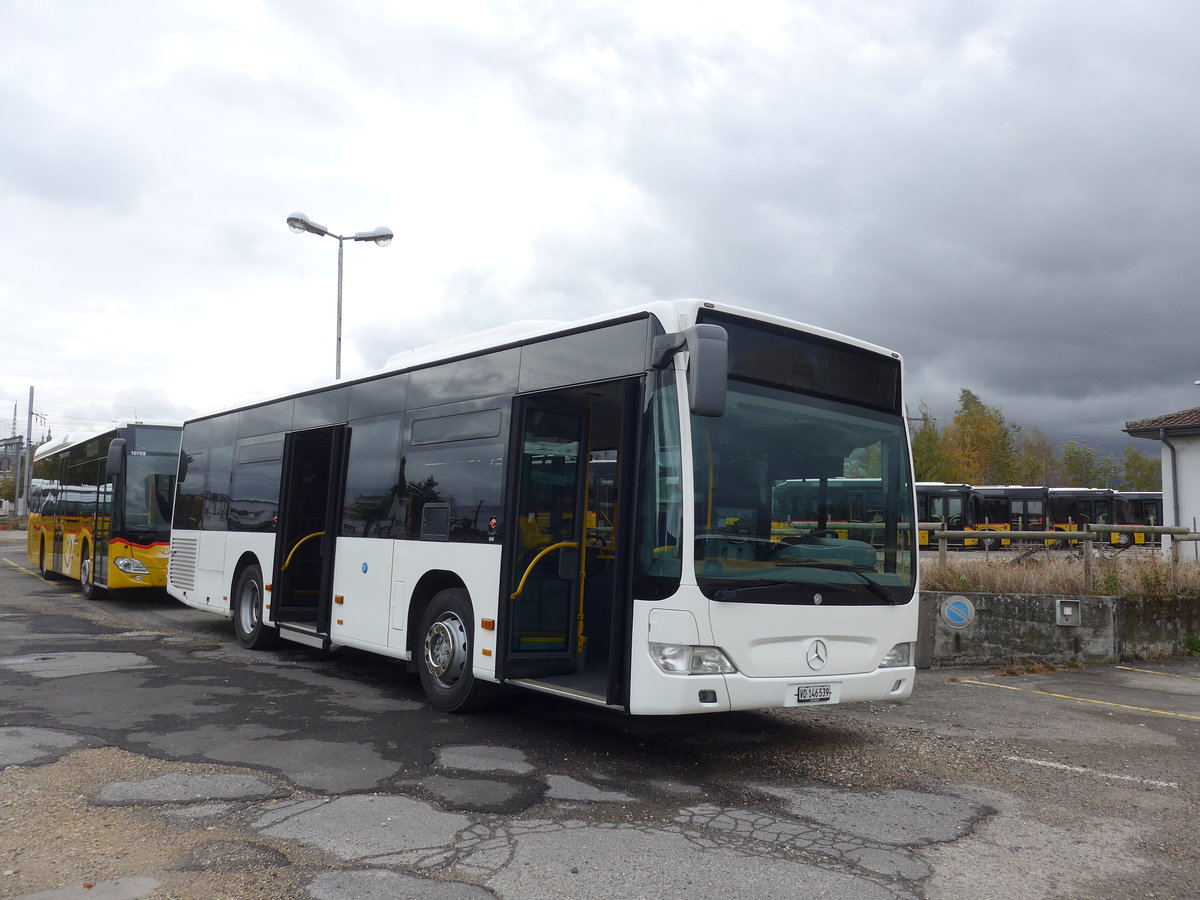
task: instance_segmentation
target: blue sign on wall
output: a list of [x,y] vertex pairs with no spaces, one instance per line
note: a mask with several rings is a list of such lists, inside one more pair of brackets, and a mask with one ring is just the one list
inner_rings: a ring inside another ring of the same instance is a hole
[[941,605],[941,617],[944,623],[952,628],[961,629],[965,628],[973,622],[976,612],[972,602],[967,597],[960,595],[954,595],[944,600]]

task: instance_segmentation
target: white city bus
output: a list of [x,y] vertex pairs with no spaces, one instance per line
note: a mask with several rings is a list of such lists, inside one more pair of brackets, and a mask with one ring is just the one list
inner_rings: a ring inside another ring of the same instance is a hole
[[[899,356],[863,342],[779,318],[701,301],[660,302],[575,323],[514,325],[400,356],[382,373],[190,421],[184,426],[171,538],[168,591],[187,605],[232,618],[239,641],[248,648],[268,648],[281,638],[318,648],[350,647],[411,661],[433,706],[449,711],[477,709],[498,682],[638,714],[675,714],[906,698],[912,692],[918,616],[914,497]],[[825,486],[866,478],[872,483],[870,529],[849,531]],[[807,484],[800,510],[794,485]]]

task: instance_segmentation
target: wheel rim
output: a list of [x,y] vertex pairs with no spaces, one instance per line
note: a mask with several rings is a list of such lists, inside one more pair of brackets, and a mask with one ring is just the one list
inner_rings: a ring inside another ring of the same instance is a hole
[[244,633],[251,634],[257,626],[259,619],[259,593],[258,584],[251,579],[243,587],[239,596],[238,610],[239,622]]
[[431,625],[425,637],[424,648],[425,665],[429,673],[441,684],[446,687],[453,686],[461,677],[467,661],[467,634],[465,626],[459,617],[452,613],[446,613]]
[[91,577],[92,571],[91,561],[85,558],[81,562],[81,573],[80,580],[85,590],[90,590],[92,583]]

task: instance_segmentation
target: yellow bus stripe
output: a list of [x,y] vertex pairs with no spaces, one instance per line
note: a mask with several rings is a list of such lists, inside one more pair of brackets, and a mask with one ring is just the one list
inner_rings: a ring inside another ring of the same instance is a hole
[[965,680],[959,683],[1000,688],[1020,692],[1079,702],[1105,706],[1195,721],[1200,721],[1200,716],[1190,715],[1168,711],[1134,706],[1099,700],[1077,697],[1044,691],[970,680]]

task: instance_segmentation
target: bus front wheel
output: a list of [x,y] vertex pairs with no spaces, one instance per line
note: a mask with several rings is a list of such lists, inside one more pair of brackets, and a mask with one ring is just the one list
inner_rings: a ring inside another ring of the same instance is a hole
[[275,646],[278,640],[278,631],[262,621],[263,597],[263,581],[261,569],[256,563],[245,567],[239,574],[235,584],[233,594],[234,600],[233,616],[236,635],[239,642],[245,648],[254,650],[269,649]]
[[422,688],[434,707],[445,712],[468,712],[480,709],[486,704],[488,686],[476,680],[472,674],[473,614],[469,596],[463,588],[441,590],[431,600],[422,617],[420,630],[421,644],[417,649],[420,655],[418,668]]
[[80,567],[80,576],[81,592],[84,600],[95,601],[104,599],[106,591],[95,584],[94,564],[90,551],[90,547],[84,544]]

